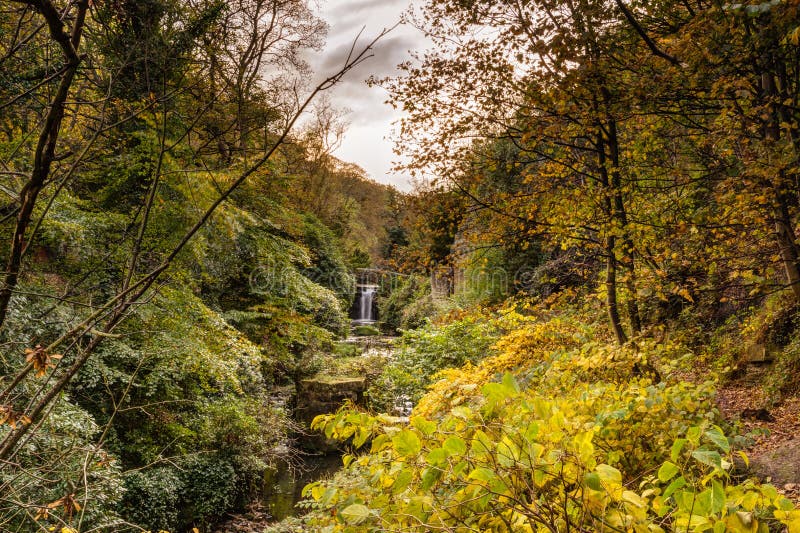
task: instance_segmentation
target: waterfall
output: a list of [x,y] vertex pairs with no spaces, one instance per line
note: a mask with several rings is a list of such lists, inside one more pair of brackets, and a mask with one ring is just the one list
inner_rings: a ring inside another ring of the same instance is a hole
[[379,287],[376,285],[357,285],[356,300],[354,305],[353,314],[354,322],[361,324],[370,324],[375,323],[376,319],[374,308],[374,303],[375,296]]

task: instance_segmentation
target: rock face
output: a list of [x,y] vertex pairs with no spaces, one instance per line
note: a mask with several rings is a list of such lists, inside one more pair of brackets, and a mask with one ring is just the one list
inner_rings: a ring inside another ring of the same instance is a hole
[[762,479],[768,479],[774,484],[779,486],[800,484],[800,439],[796,438],[758,456],[751,459],[750,468],[751,472]]
[[773,358],[767,345],[762,343],[754,343],[745,348],[743,356],[743,361],[749,363],[767,363],[772,362]]
[[[333,413],[348,400],[357,405],[363,405],[364,393],[366,387],[365,378],[361,377],[348,377],[326,376],[325,375],[300,381],[297,386],[297,398],[295,412],[295,419],[303,424],[306,428],[310,427],[311,422],[317,415]],[[336,442],[309,432],[311,434],[302,440],[303,446],[318,451],[330,452],[335,451],[338,447]]]

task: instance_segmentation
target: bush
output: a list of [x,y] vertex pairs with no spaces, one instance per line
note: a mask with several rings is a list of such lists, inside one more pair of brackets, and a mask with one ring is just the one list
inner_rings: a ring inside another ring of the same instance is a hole
[[125,475],[125,495],[122,505],[122,514],[128,521],[154,531],[164,530],[171,531],[177,531],[180,525],[178,510],[180,497],[183,490],[182,483],[175,469],[171,467],[161,467],[143,471],[136,471]]
[[237,498],[237,476],[234,468],[229,459],[219,455],[208,455],[189,459],[181,465],[180,483],[183,487],[182,503],[181,508],[185,524],[205,524],[208,520],[223,515]]
[[422,397],[434,374],[445,368],[458,367],[468,362],[476,363],[491,353],[490,346],[499,338],[502,326],[500,320],[482,314],[469,314],[445,325],[438,326],[429,322],[419,329],[404,331],[399,344],[394,351],[391,361],[374,385],[367,390],[371,408],[389,413],[399,400],[415,403]]
[[333,291],[339,299],[344,307],[349,307],[352,301],[355,290],[356,281],[345,258],[339,241],[332,231],[313,215],[306,214],[302,219],[302,240],[308,248],[312,258],[312,265],[302,270],[303,274],[313,281]]
[[670,377],[660,380],[686,352],[682,347],[641,342],[638,350],[603,342],[594,327],[568,316],[537,322],[523,320],[496,344],[494,354],[477,363],[446,371],[412,414],[410,425],[394,425],[390,418],[346,410],[316,418],[313,425],[330,437],[352,440],[354,448],[371,442],[368,454],[345,457],[346,469],[329,482],[314,483],[304,488],[314,512],[305,520],[308,529],[336,531],[399,531],[464,530],[529,532],[560,531],[762,531],[788,524],[791,532],[800,521],[800,512],[772,487],[747,481],[738,484],[729,477],[738,440],[728,438],[714,422],[719,418],[713,403],[714,383],[694,384]]
[[237,477],[231,461],[223,456],[216,454],[187,458],[181,461],[178,467],[161,467],[129,473],[125,477],[125,495],[122,505],[122,512],[127,520],[152,531],[181,531],[192,525],[204,525],[211,519],[221,516],[229,510],[237,495]]
[[[610,428],[649,403],[677,399],[682,406],[689,406],[682,392],[647,391],[646,381],[619,390],[593,391],[583,388],[569,399],[550,399],[524,388],[509,374],[500,382],[483,386],[480,405],[459,407],[436,421],[414,416],[409,427],[388,427],[385,419],[365,419],[365,415],[340,413],[317,419],[316,424],[335,436],[355,435],[359,441],[366,441],[359,430],[373,437],[369,454],[348,462],[347,470],[330,482],[313,483],[304,489],[317,511],[305,520],[310,529],[336,531],[425,531],[467,528],[471,530],[519,532],[548,531],[686,531],[691,524],[691,531],[767,531],[770,526],[797,524],[800,512],[771,486],[746,481],[737,485],[729,476],[733,447],[720,428],[704,420],[705,404],[684,419],[677,410],[653,418],[656,425],[663,421],[667,441],[646,445],[652,434],[619,432]],[[646,461],[635,466],[621,461],[626,453],[640,448],[649,451]],[[346,482],[350,479],[371,480],[367,483]],[[588,395],[590,406],[582,409]]]
[[352,333],[356,336],[376,336],[381,334],[380,330],[372,326],[366,325],[361,325],[354,327]]
[[[434,310],[430,304],[430,280],[417,276],[409,276],[400,279],[398,286],[393,288],[388,294],[384,293],[388,289],[383,289],[377,300],[379,320],[383,328],[388,332],[392,333],[404,328],[408,329],[421,326],[421,319],[426,316],[433,316]],[[428,303],[417,303],[424,300]]]
[[[0,467],[0,484],[3,488],[0,502],[0,531],[39,531],[51,527],[76,526],[80,523],[83,530],[113,531],[120,525],[119,508],[123,493],[123,480],[117,458],[96,444],[100,430],[93,418],[65,395],[61,400],[55,403],[49,415],[37,429],[29,434],[29,439],[14,456],[14,460]],[[12,426],[19,424],[20,420],[8,422],[0,425],[0,439],[6,437]]]
[[403,310],[401,315],[400,328],[404,330],[411,329],[416,329],[424,326],[426,322],[436,317],[444,314],[453,308],[452,304],[449,300],[435,298],[430,294],[426,294],[411,302]]
[[777,403],[783,395],[788,394],[796,393],[800,387],[800,335],[795,334],[787,346],[785,346],[777,356],[775,363],[770,370],[764,385],[768,396],[773,402]]

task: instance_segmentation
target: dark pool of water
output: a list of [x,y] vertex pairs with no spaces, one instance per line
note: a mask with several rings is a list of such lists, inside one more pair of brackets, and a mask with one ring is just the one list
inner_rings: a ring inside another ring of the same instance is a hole
[[342,467],[342,460],[338,454],[332,455],[313,455],[304,457],[302,463],[299,467],[291,468],[285,463],[279,464],[276,470],[269,471],[265,476],[263,504],[275,521],[279,521],[291,516],[302,514],[302,510],[296,508],[296,504],[302,499],[301,493],[304,486],[314,481],[328,477]]

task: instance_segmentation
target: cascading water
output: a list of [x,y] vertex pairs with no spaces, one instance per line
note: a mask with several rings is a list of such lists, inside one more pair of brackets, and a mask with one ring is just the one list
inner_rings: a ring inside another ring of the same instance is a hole
[[376,318],[374,308],[374,302],[375,296],[379,287],[376,285],[357,285],[356,299],[353,310],[353,322],[357,324],[371,324],[376,322]]

